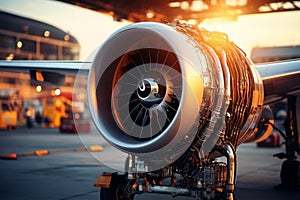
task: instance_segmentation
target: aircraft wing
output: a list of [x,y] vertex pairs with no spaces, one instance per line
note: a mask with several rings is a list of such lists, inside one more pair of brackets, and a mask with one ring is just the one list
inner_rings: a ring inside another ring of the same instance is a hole
[[[276,101],[280,100],[291,94],[296,94],[300,93],[300,59],[296,60],[289,60],[278,62],[259,64],[256,67],[260,76],[262,79],[264,87],[264,100],[265,104],[269,104]],[[53,74],[59,76],[63,75],[68,74],[76,75],[80,70],[80,75],[87,75],[91,67],[92,62],[66,61],[4,61],[0,61],[0,71],[5,71],[24,72],[31,73],[36,71]]]
[[76,74],[79,70],[88,71],[90,67],[91,63],[89,62],[69,61],[50,61],[43,60],[39,61],[0,61],[0,70],[3,71],[30,72],[28,71],[32,70],[45,71],[49,72],[53,72],[67,74]]
[[289,60],[278,62],[268,63],[257,65],[257,69],[263,81],[264,89],[264,101],[266,105],[273,102],[284,98],[288,95],[300,93],[300,59],[296,60]]
[[[32,81],[41,84],[46,85],[59,86],[64,84],[66,75],[68,74],[70,75],[87,76],[90,68],[91,64],[90,62],[64,61],[7,61],[0,61],[0,71],[14,72],[18,72],[29,73]],[[39,80],[38,76],[42,76],[43,81]]]

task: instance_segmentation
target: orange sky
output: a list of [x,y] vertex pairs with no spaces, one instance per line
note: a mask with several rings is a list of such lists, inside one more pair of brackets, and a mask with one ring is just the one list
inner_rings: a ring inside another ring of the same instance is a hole
[[251,49],[255,46],[275,46],[296,45],[300,45],[300,11],[292,11],[288,12],[284,12],[265,14],[245,15],[239,16],[236,21],[225,21],[209,19],[202,23],[201,26],[209,30],[221,31],[227,33],[229,37],[229,39],[233,41],[245,51],[249,56]]
[[[106,15],[67,4],[55,1],[39,0],[24,0],[20,1],[16,0],[4,1],[0,0],[0,9],[6,11],[32,18],[54,25],[73,35],[79,40],[81,47],[81,59],[86,60],[93,51],[113,32],[124,25],[128,24],[128,22],[117,22],[113,21],[111,16]],[[249,56],[253,46],[268,46],[291,45],[300,45],[300,11],[294,11],[290,12],[239,16],[236,21],[207,20],[200,25],[209,30],[221,31],[227,33],[230,39],[243,49]]]

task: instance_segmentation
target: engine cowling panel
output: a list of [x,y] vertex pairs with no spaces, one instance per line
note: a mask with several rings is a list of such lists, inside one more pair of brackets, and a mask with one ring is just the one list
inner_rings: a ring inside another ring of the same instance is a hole
[[[205,157],[217,143],[223,140],[229,140],[235,147],[256,133],[256,127],[260,118],[263,102],[263,92],[262,83],[253,65],[240,50],[223,35],[175,23],[171,24],[151,23],[137,23],[123,28],[116,32],[104,43],[95,56],[89,76],[88,92],[90,109],[94,123],[101,134],[111,145],[125,153],[154,160],[156,164],[149,171],[161,168],[175,161],[191,146],[198,147],[200,157]],[[161,163],[157,164],[159,159]]]

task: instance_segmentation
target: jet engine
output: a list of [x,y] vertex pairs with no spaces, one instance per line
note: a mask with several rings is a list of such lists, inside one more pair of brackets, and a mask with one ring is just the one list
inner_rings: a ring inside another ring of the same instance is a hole
[[[248,60],[244,52],[228,39],[227,35],[219,32],[212,32],[175,21],[171,23],[138,23],[127,26],[117,31],[106,40],[97,52],[90,71],[88,91],[90,109],[94,123],[101,134],[111,146],[129,155],[124,169],[130,174],[130,184],[123,184],[127,196],[145,191],[150,192],[164,192],[181,195],[191,194],[208,198],[215,198],[216,193],[209,192],[218,188],[220,192],[230,199],[234,190],[235,176],[235,150],[239,144],[249,141],[253,142],[266,137],[271,133],[270,128],[265,122],[273,120],[262,116],[262,112],[268,113],[268,108],[263,107],[263,85],[255,66]],[[111,186],[109,193],[105,192],[106,186],[102,184],[104,188],[101,193],[103,200],[115,187]],[[226,162],[217,162],[215,159],[224,156]],[[169,185],[162,184],[166,178],[170,178]],[[258,131],[258,126],[266,126]]]

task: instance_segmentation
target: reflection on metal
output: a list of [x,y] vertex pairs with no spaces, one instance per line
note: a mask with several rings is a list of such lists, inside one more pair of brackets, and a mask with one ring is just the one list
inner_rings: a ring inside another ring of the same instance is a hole
[[173,196],[180,195],[189,195],[190,193],[190,191],[186,188],[181,188],[169,186],[155,186],[149,185],[148,191],[151,193],[151,192],[156,193],[167,193],[175,195]]
[[251,52],[251,60],[255,63],[261,63],[278,61],[283,60],[293,59],[300,58],[300,46],[294,45],[290,46],[286,46],[268,47],[254,47]]
[[71,74],[75,75],[77,74],[79,70],[83,73],[87,74],[89,71],[91,64],[91,62],[87,62],[67,61],[15,61],[11,61],[9,62],[0,60],[0,71],[27,72],[27,73],[31,70],[37,70],[49,72],[55,72],[63,74]]
[[284,98],[289,95],[295,95],[300,93],[300,68],[299,70],[300,63],[300,59],[295,60],[287,60],[283,62],[264,63],[264,64],[257,65],[257,69],[263,81],[264,89],[264,94],[265,96],[264,103],[267,104],[280,100]]

